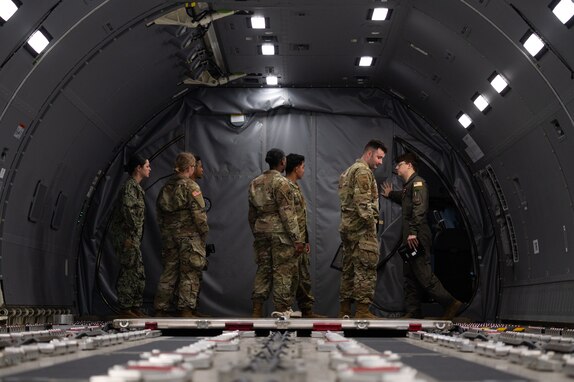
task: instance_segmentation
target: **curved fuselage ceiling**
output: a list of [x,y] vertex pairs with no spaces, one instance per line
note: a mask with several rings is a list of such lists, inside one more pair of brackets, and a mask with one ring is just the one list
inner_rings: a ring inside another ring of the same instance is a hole
[[[195,87],[242,88],[377,88],[395,96],[423,117],[451,146],[483,186],[500,249],[501,318],[566,321],[569,295],[573,281],[569,243],[573,243],[574,219],[571,187],[574,177],[572,140],[566,139],[573,126],[574,102],[573,72],[574,60],[572,21],[553,12],[558,1],[426,0],[353,1],[325,0],[285,1],[217,1],[189,4],[170,1],[1,1],[12,5],[0,12],[0,233],[2,239],[0,272],[4,279],[12,274],[11,288],[2,292],[7,304],[70,307],[76,304],[75,284],[77,248],[86,207],[101,175],[144,125]],[[43,287],[33,288],[21,300],[16,289],[32,280]],[[42,45],[37,31],[44,33],[44,49],[38,54],[28,41],[32,36]],[[389,8],[386,20],[370,20],[375,8]],[[250,17],[263,16],[263,29],[254,29]],[[533,55],[525,48],[542,43],[543,48]],[[276,77],[277,85],[266,85],[267,77]],[[367,66],[360,66],[361,57],[371,57]],[[568,11],[573,3],[567,0],[561,7]],[[34,271],[24,267],[29,263],[35,263]],[[553,309],[550,296],[557,296]],[[534,32],[539,40],[528,40]]]

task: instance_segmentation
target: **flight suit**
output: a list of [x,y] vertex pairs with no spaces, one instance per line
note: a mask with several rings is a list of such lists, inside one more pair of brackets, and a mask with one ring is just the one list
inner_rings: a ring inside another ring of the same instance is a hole
[[455,300],[449,292],[445,289],[440,281],[433,273],[430,263],[430,258],[432,239],[431,231],[427,221],[427,216],[429,201],[429,194],[426,182],[416,172],[404,183],[402,191],[391,191],[387,197],[393,201],[402,205],[402,220],[403,244],[406,244],[408,235],[416,235],[420,246],[424,247],[424,255],[409,259],[403,266],[405,302],[405,310],[408,315],[415,318],[422,317],[421,304],[423,296],[427,294],[444,307],[450,306]]
[[199,291],[202,272],[206,264],[206,240],[209,228],[205,208],[205,203],[199,185],[191,179],[176,174],[169,179],[160,191],[156,202],[158,220],[162,241],[162,264],[164,268],[159,281],[153,307],[158,311],[167,311],[176,292],[175,301],[178,310],[195,310]]
[[113,246],[120,263],[119,276],[116,285],[118,302],[122,309],[139,309],[143,303],[143,294],[145,286],[145,271],[140,246],[143,232],[145,209],[144,191],[131,175],[122,188],[115,205],[110,228]]
[[[309,265],[310,261],[308,253],[304,252],[304,253],[299,254],[299,281],[297,285],[295,294],[298,305],[302,312],[311,313],[314,305],[314,298],[311,293],[311,279],[309,269]],[[300,239],[297,241],[308,244],[309,240],[307,226],[306,201],[298,184],[289,180],[289,184],[293,193],[294,207],[296,218],[298,223]]]
[[295,252],[295,243],[301,240],[299,229],[294,210],[293,196],[288,180],[275,170],[268,170],[256,178],[250,183],[248,193],[249,209],[248,220],[255,239],[254,243],[255,259],[257,267],[252,295],[253,303],[267,300],[272,287],[273,291],[273,302],[276,310],[285,311],[291,307],[294,299],[293,290],[298,281],[298,256]]
[[377,237],[376,227],[379,217],[379,196],[375,179],[372,171],[364,160],[359,159],[340,175],[338,191],[341,205],[341,219],[339,230],[343,246],[343,262],[342,277],[340,289],[340,298],[341,302],[353,300],[359,303],[368,305],[372,302],[376,283],[376,267],[379,255],[379,245]]

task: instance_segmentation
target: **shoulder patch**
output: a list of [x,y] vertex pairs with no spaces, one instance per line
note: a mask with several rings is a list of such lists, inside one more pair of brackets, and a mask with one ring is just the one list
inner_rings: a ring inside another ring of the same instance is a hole
[[201,196],[201,192],[202,191],[196,190],[192,192],[192,195],[195,197],[199,196],[200,194]]
[[414,182],[413,187],[421,187],[423,186],[423,182],[419,181],[418,182]]

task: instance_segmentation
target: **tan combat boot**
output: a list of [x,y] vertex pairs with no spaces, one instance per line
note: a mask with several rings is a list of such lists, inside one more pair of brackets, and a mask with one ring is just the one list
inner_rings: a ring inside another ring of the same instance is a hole
[[253,304],[252,317],[255,318],[263,318],[263,301],[257,300],[253,300]]
[[379,319],[380,317],[373,315],[369,310],[369,306],[370,304],[361,303],[357,303],[357,307],[356,312],[354,318],[357,319]]
[[312,309],[301,309],[302,317],[303,318],[327,318],[327,316],[321,315],[314,312],[313,311]]
[[351,300],[344,300],[340,302],[340,307],[339,318],[350,318],[351,316]]

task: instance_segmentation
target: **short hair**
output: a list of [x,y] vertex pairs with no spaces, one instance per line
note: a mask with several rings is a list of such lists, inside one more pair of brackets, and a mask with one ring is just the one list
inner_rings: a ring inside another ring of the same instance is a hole
[[385,154],[387,153],[387,149],[383,142],[379,140],[373,139],[374,140],[370,140],[366,145],[363,152],[368,152],[366,151],[381,149]]
[[189,152],[182,152],[177,155],[175,162],[175,172],[179,173],[183,172],[190,166],[191,166],[195,165],[196,161],[196,160],[193,154]]
[[271,167],[269,168],[273,168],[277,167],[285,156],[284,152],[281,150],[277,148],[271,148],[267,153],[265,158],[265,162]]
[[124,170],[130,174],[132,174],[138,166],[142,166],[146,164],[147,159],[138,154],[133,154],[129,159],[125,166],[124,165]]
[[286,167],[285,171],[287,175],[288,174],[292,172],[296,167],[300,165],[305,161],[305,157],[303,155],[292,153],[290,153],[286,158]]
[[417,171],[418,165],[417,161],[417,157],[414,153],[410,152],[407,152],[397,157],[396,162],[397,163],[403,162],[411,164],[414,170]]

